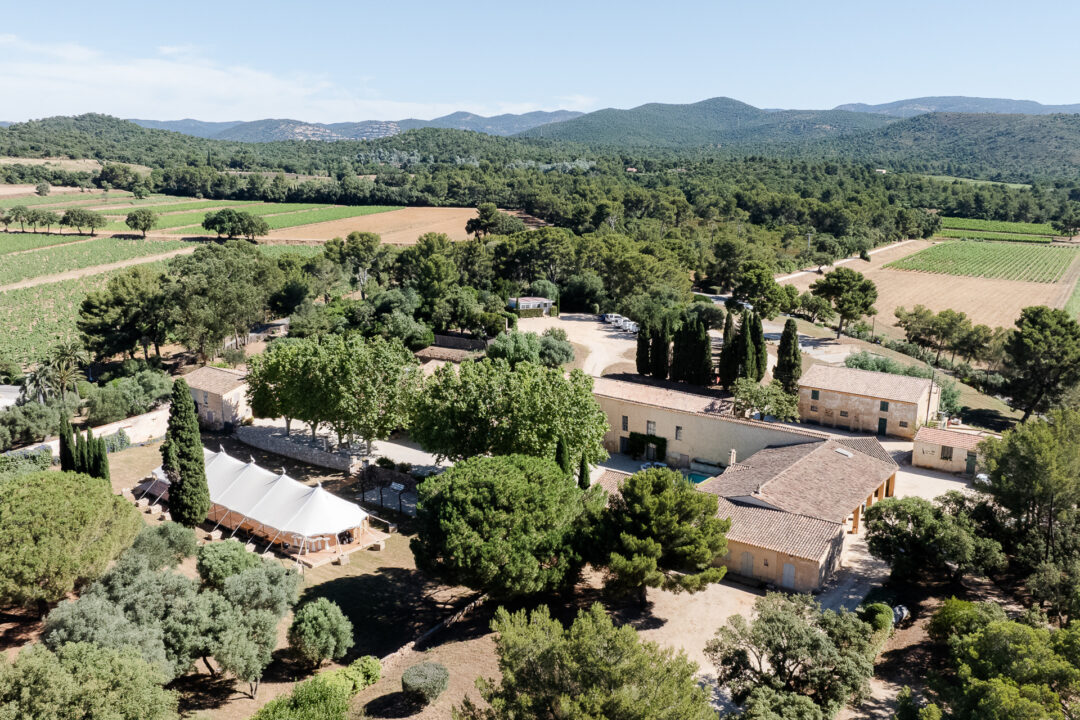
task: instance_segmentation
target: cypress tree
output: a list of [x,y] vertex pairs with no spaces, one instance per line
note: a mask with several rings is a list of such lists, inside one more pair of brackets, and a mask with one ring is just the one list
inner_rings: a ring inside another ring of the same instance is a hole
[[768,366],[768,358],[767,347],[763,332],[763,328],[760,316],[756,313],[752,314],[753,321],[752,329],[755,352],[755,358],[757,362],[756,375],[755,379],[759,381],[765,376]]
[[98,438],[95,443],[96,447],[96,459],[94,476],[102,479],[111,483],[111,476],[107,454],[107,447],[104,438]]
[[74,438],[72,428],[69,422],[65,420],[61,428],[59,440],[59,449],[60,469],[65,472],[75,472]]
[[651,327],[644,323],[640,325],[637,337],[636,359],[636,368],[639,375],[648,375],[650,371],[650,347]]
[[728,313],[727,324],[725,328],[725,339],[721,351],[718,371],[719,381],[725,388],[730,388],[738,377],[739,359],[737,347],[737,335],[731,325],[733,313]]
[[188,527],[194,527],[205,521],[210,505],[209,491],[205,475],[203,452],[196,411],[189,387],[182,378],[174,383],[171,400],[170,414],[166,436],[161,448],[163,467],[170,479],[169,498],[170,512],[174,520]]
[[666,322],[662,322],[659,326],[654,328],[650,340],[650,363],[651,375],[658,379],[667,379],[669,374],[669,368],[670,334]]
[[713,375],[712,340],[705,323],[697,322],[693,330],[692,351],[688,354],[687,379],[696,385],[707,386],[711,383]]
[[723,342],[725,346],[731,345],[734,337],[734,312],[728,312],[725,319],[723,334]]
[[774,373],[775,379],[779,381],[787,393],[792,394],[798,393],[798,383],[802,370],[802,360],[798,342],[797,324],[794,319],[787,319],[780,341],[778,352],[778,361]]
[[82,465],[79,471],[97,478],[95,471],[95,456],[96,446],[95,439],[92,433],[92,428],[87,428],[86,435],[82,448]]
[[75,433],[75,439],[72,459],[74,472],[85,472],[87,466],[86,462],[85,441],[84,437],[82,433]]
[[669,378],[674,381],[685,381],[689,379],[687,376],[687,353],[689,349],[687,346],[687,331],[689,328],[689,322],[685,320],[674,334],[673,339]]
[[570,455],[566,444],[561,437],[557,439],[555,453],[555,461],[567,476],[572,476]]
[[752,319],[748,313],[743,313],[739,328],[736,334],[734,343],[737,366],[736,377],[756,380],[757,364],[755,345],[752,338]]
[[583,452],[580,461],[578,475],[578,481],[579,487],[583,490],[587,490],[590,486],[590,474],[589,465]]

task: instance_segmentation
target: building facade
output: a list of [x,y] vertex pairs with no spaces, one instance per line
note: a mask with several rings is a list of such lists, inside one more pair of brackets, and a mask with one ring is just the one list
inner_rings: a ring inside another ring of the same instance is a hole
[[823,434],[783,425],[742,419],[730,416],[729,403],[717,397],[677,391],[650,385],[601,377],[594,379],[594,395],[607,417],[609,428],[604,437],[605,448],[610,452],[628,453],[633,443],[632,434],[645,436],[644,458],[659,459],[657,453],[663,446],[664,461],[673,466],[715,473],[732,462],[770,446],[798,444],[821,438]]
[[929,379],[912,377],[827,365],[814,365],[800,378],[798,407],[800,419],[805,422],[860,432],[910,439],[914,437],[919,426],[937,417],[941,389]]
[[978,466],[978,445],[988,437],[998,437],[987,433],[980,433],[925,427],[920,428],[914,439],[912,462],[913,466],[961,474],[974,475]]
[[211,429],[228,429],[236,426],[251,418],[252,414],[246,398],[247,391],[246,374],[235,370],[204,366],[183,377],[188,384],[198,413],[200,424]]

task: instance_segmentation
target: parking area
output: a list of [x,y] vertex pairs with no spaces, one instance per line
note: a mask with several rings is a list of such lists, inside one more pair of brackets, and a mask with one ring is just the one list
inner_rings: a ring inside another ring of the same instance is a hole
[[596,315],[586,314],[565,313],[557,317],[521,318],[517,325],[520,331],[541,334],[548,329],[554,327],[564,330],[570,342],[587,349],[588,353],[585,358],[577,358],[577,362],[586,374],[597,377],[610,372],[633,371],[636,348],[636,335],[619,329],[598,319]]

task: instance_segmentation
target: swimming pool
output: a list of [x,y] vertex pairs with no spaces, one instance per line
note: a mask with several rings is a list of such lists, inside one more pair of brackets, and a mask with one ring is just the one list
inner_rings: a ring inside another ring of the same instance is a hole
[[691,471],[686,473],[688,478],[695,484],[699,484],[712,477],[712,475],[698,472]]

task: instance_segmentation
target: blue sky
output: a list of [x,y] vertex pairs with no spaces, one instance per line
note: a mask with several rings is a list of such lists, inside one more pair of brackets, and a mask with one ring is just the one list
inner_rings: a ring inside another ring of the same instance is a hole
[[1080,25],[1080,2],[1022,2],[791,2],[787,0],[728,2],[486,2],[370,2],[233,2],[63,2],[6,2],[0,31],[0,121],[96,111],[130,118],[223,120],[286,117],[323,122],[434,116],[461,109],[484,114],[563,108],[631,107],[646,102],[690,102],[724,94],[761,107],[824,108],[847,102],[881,102],[928,95],[968,95],[1020,98],[1049,103],[1080,102],[1080,57],[1067,33]]

